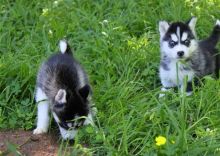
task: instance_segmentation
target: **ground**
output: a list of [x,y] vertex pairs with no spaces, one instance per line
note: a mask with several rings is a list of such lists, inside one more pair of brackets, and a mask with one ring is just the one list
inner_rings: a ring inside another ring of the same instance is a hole
[[[0,141],[1,139],[0,147],[0,151],[1,151],[3,155],[7,153],[10,154],[16,153],[16,151],[21,153],[22,155],[35,156],[43,156],[41,155],[49,156],[53,156],[57,154],[58,152],[59,147],[57,139],[57,137],[50,135],[45,134],[43,135],[37,135],[39,136],[32,135],[32,131],[17,130],[16,131],[12,131],[0,132]],[[13,151],[14,152],[10,151],[10,145],[8,145],[8,143],[11,144],[12,148],[14,144],[16,148],[17,146],[17,150]],[[7,151],[7,147],[9,148]]]
[[[171,91],[163,99],[159,99],[161,86],[158,74],[158,68],[160,61],[158,22],[162,20],[173,21],[188,21],[193,15],[198,18],[196,29],[198,40],[207,37],[210,33],[217,19],[220,19],[220,0],[175,0],[171,1],[165,0],[59,0],[53,1],[49,0],[33,1],[21,0],[17,1],[11,0],[0,0],[0,7],[0,130],[1,137],[9,135],[12,140],[16,139],[18,133],[26,134],[25,139],[31,135],[31,131],[36,127],[36,120],[37,108],[34,99],[36,76],[41,63],[58,50],[59,39],[67,39],[73,50],[73,54],[85,69],[89,77],[93,92],[93,101],[99,111],[94,119],[96,125],[83,127],[75,138],[75,144],[71,146],[65,146],[61,141],[53,142],[48,134],[35,141],[33,140],[16,149],[19,151],[29,151],[25,148],[34,144],[36,148],[45,144],[52,152],[58,147],[60,152],[55,154],[62,155],[64,151],[71,147],[69,156],[82,152],[86,155],[130,156],[159,155],[220,155],[220,80],[206,75],[203,86],[194,89],[193,95],[188,97],[180,96],[179,92]],[[17,151],[12,147],[20,146],[24,142],[15,142],[16,146],[9,145],[10,152]],[[155,138],[163,138],[161,143],[156,142]],[[53,131],[58,126],[51,126],[48,130]],[[0,144],[5,146],[4,140],[0,139]],[[45,148],[41,148],[40,152],[44,152]],[[220,50],[219,43],[217,47]]]
[[74,143],[75,142],[70,142],[61,140],[58,134],[58,132],[50,132],[46,134],[37,135],[33,135],[31,131],[17,130],[13,130],[15,131],[4,131],[0,132],[0,155],[16,155],[37,156],[43,156],[41,155],[48,156],[66,155],[83,156],[89,156],[91,155],[88,151],[86,147],[88,146],[85,144],[73,147]]

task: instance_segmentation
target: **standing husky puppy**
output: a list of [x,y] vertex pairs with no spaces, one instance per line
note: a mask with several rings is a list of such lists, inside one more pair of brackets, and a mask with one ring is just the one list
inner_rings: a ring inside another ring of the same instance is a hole
[[[197,19],[194,17],[186,23],[178,22],[173,23],[169,24],[165,21],[159,21],[160,43],[161,53],[160,72],[160,76],[161,82],[163,86],[162,91],[166,91],[168,89],[172,87],[180,87],[183,92],[186,88],[187,95],[190,95],[192,91],[192,82],[194,77],[200,78],[206,75],[216,72],[218,73],[219,67],[218,68],[219,63],[217,60],[217,51],[215,47],[220,37],[220,22],[218,19],[212,33],[207,39],[200,41],[196,41],[196,34],[195,27]],[[186,86],[184,86],[184,82],[186,82]],[[164,94],[160,94],[161,98]]]
[[35,99],[38,104],[37,127],[33,133],[36,134],[46,133],[48,131],[49,121],[49,110],[51,110],[52,114],[58,125],[63,139],[73,139],[76,133],[78,128],[83,125],[88,124],[92,122],[92,113],[91,109],[90,100],[91,89],[88,80],[87,76],[80,64],[76,61],[72,55],[71,49],[66,41],[61,40],[59,44],[60,48],[60,53],[54,55],[47,60],[41,67],[37,76],[36,93]]

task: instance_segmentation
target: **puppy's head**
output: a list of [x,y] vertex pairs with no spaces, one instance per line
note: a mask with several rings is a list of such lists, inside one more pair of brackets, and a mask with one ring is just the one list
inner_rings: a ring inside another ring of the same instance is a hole
[[189,20],[189,21],[185,23],[181,22],[176,22],[169,24],[169,23],[165,21],[161,21],[159,22],[160,42],[161,50],[162,54],[172,59],[184,59],[182,60],[189,58],[197,48],[197,43],[196,38],[195,27],[197,19],[194,17]]
[[66,129],[77,128],[83,125],[85,118],[77,119],[78,118],[83,116],[87,116],[89,111],[88,104],[88,98],[90,91],[90,86],[86,84],[85,86],[79,89],[73,90],[71,90],[59,89],[54,99],[53,106],[53,111],[55,114],[57,119],[56,119],[58,123],[62,127]]

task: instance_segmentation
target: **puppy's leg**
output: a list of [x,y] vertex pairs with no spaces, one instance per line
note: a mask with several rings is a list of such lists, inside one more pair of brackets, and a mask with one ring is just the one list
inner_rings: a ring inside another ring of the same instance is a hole
[[187,82],[186,93],[187,97],[188,96],[192,95],[193,89],[193,83],[191,82]]
[[36,102],[38,103],[38,107],[37,122],[37,127],[33,132],[33,134],[39,134],[46,133],[48,131],[49,123],[49,104],[48,99],[46,95],[42,90],[41,88],[37,88],[36,93]]
[[[174,87],[173,83],[170,83],[172,82],[162,80],[161,82],[162,82],[163,87],[161,89],[162,92],[165,92],[170,90],[170,88]],[[161,98],[165,96],[165,94],[164,93],[160,93],[159,96],[159,98]]]
[[192,95],[193,88],[192,84],[191,80],[189,83],[188,81],[185,88],[185,84],[182,84],[181,87],[181,93],[182,95],[186,93],[186,96],[188,96]]
[[63,139],[66,140],[73,140],[76,134],[77,134],[77,130],[75,129],[71,129],[67,130],[63,128],[59,125],[60,132]]
[[[162,87],[161,90],[162,92],[166,92],[170,90],[170,88],[164,87]],[[164,93],[160,93],[159,96],[159,98],[161,98],[165,96],[165,94]]]
[[190,81],[189,80],[186,84],[186,86],[185,88],[183,83],[181,86],[181,92],[184,93],[186,92],[186,96],[188,96],[192,95],[193,91],[193,86],[197,86],[196,87],[201,85],[201,80],[199,78],[195,77]]

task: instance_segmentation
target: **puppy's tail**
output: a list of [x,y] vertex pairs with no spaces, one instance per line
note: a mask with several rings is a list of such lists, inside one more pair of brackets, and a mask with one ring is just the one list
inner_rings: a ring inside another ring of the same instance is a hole
[[[212,45],[213,43],[213,47],[215,47],[220,39],[220,20],[217,20],[215,27],[214,26],[213,31],[210,37],[209,36],[210,42],[213,42]],[[218,79],[219,77],[220,72],[219,74],[220,64],[220,56],[217,49],[214,50],[216,54],[215,53],[215,57],[216,61],[215,59],[216,65],[214,66],[216,66],[215,70],[215,74]]]
[[214,49],[220,39],[220,20],[217,20],[216,23],[216,25],[215,25],[211,34],[208,38],[203,41],[204,44],[208,45],[208,46],[213,48]]
[[72,54],[71,48],[70,47],[66,40],[60,40],[59,44],[60,52],[63,54]]

